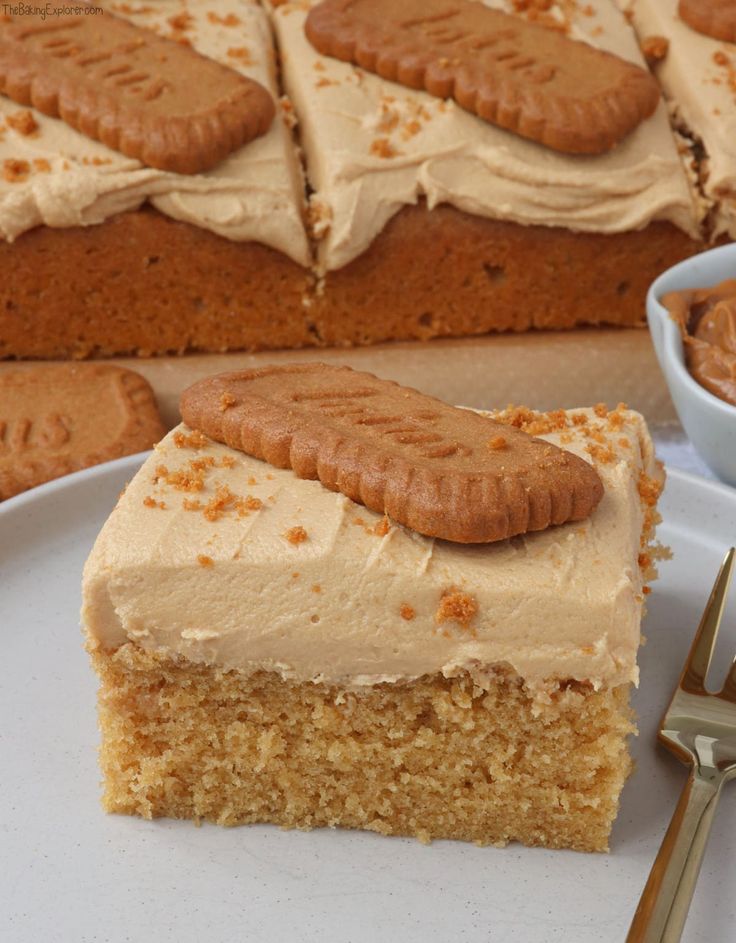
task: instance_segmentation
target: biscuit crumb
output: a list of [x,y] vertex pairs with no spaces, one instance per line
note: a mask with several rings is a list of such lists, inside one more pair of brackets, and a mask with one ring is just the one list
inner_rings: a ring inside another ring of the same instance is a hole
[[308,540],[308,532],[300,525],[291,528],[285,532],[284,537],[293,545],[298,545]]
[[628,408],[625,403],[619,403],[616,407],[616,409],[609,413],[608,422],[610,428],[616,430],[621,428],[625,421],[625,414]]
[[192,432],[187,434],[180,431],[175,433],[173,437],[174,445],[178,448],[182,448],[199,449],[204,447],[211,441],[204,434],[197,430],[192,430]]
[[402,137],[407,140],[419,133],[421,131],[422,127],[421,123],[415,119],[408,120],[402,128]]
[[399,153],[387,138],[377,138],[372,141],[370,148],[370,153],[381,158],[387,159],[397,156]]
[[382,537],[389,533],[390,527],[390,522],[388,517],[385,513],[383,517],[373,528],[373,533],[377,536]]
[[185,31],[191,29],[194,19],[192,15],[186,12],[182,12],[173,16],[169,17],[167,21],[171,27],[175,30]]
[[322,237],[329,231],[332,219],[332,209],[326,204],[320,201],[316,198],[312,197],[307,208],[306,218],[307,226],[311,234],[316,238]]
[[215,496],[210,500],[204,508],[204,517],[208,520],[212,522],[219,520],[226,511],[231,509],[236,505],[237,497],[227,486],[221,485],[217,485]]
[[27,109],[22,109],[6,117],[6,122],[12,129],[25,136],[29,136],[37,132],[39,127],[37,122],[31,111]]
[[655,507],[663,487],[659,481],[649,476],[645,473],[641,472],[638,483],[638,491],[641,499],[644,504],[651,508]]
[[292,129],[299,123],[292,104],[287,95],[282,95],[279,100],[279,104],[284,122],[287,128]]
[[179,490],[185,491],[196,492],[203,490],[204,486],[204,478],[203,469],[195,467],[194,461],[189,464],[192,466],[191,471],[179,470],[171,473],[165,465],[159,465],[156,467],[154,481],[157,482],[162,479],[169,485]]
[[166,504],[162,501],[158,501],[151,496],[148,496],[143,499],[143,505],[150,508],[166,509]]
[[585,446],[585,451],[589,453],[595,460],[603,464],[612,464],[616,459],[616,452],[609,446],[593,443]]
[[403,603],[400,608],[400,614],[401,618],[407,621],[412,621],[415,617],[415,611],[413,607],[406,603]]
[[196,472],[201,472],[216,465],[216,459],[212,456],[204,456],[195,459],[191,459],[189,462],[190,469]]
[[219,15],[211,11],[207,12],[207,18],[209,22],[215,25],[221,25],[229,27],[233,27],[238,25],[242,22],[237,15],[230,13],[224,16]]
[[237,47],[231,47],[227,49],[227,56],[237,60],[243,64],[252,64],[253,60],[250,51],[244,46]]
[[535,411],[526,407],[520,407],[508,406],[506,409],[494,415],[494,419],[498,422],[515,427],[534,436],[560,431],[568,428],[568,419],[564,410],[560,409],[544,413]]
[[[396,110],[391,108],[390,104],[385,99],[381,105],[381,116],[375,129],[386,134],[388,134],[397,128],[399,122],[399,114]],[[390,101],[394,101],[393,97],[389,97]]]
[[197,562],[203,567],[209,568],[214,566],[214,562],[212,558],[206,555],[201,554],[197,556]]
[[[553,0],[512,0],[514,11],[523,14],[528,21],[539,24],[553,30],[568,34],[572,25],[571,11],[565,10],[563,6],[561,10],[563,20],[557,19],[552,11]],[[577,8],[573,0],[573,9]]]
[[669,49],[669,41],[666,37],[659,35],[653,35],[642,38],[641,48],[647,62],[651,66],[655,65],[666,57]]
[[220,404],[220,411],[224,412],[228,409],[237,404],[237,399],[230,393],[226,391],[221,394],[219,402]]
[[463,592],[454,587],[450,587],[441,596],[440,603],[435,616],[435,620],[439,624],[449,621],[453,621],[459,624],[462,628],[467,629],[478,612],[478,605],[476,599],[471,595]]
[[24,182],[28,177],[30,173],[30,166],[29,161],[17,159],[5,159],[3,162],[3,178],[8,182],[13,183]]
[[493,451],[501,450],[505,449],[508,445],[506,437],[502,435],[498,435],[490,439],[488,443],[488,448]]

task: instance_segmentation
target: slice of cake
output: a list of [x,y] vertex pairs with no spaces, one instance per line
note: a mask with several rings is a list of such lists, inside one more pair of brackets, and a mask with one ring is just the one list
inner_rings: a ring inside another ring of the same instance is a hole
[[[0,263],[5,273],[0,290],[0,357],[50,358],[179,352],[189,349],[257,348],[263,346],[299,347],[312,342],[304,316],[303,297],[310,279],[311,251],[303,223],[304,189],[299,159],[290,129],[291,116],[278,107],[277,65],[268,20],[256,0],[157,0],[156,4],[104,2],[95,6],[99,20],[115,16],[187,47],[261,84],[275,100],[277,113],[266,133],[240,147],[206,173],[186,174],[154,169],[101,144],[60,120],[0,95]],[[118,82],[136,100],[135,75],[129,69]],[[53,18],[57,27],[77,9],[72,6]],[[31,18],[21,11],[16,20],[27,25]],[[181,83],[190,85],[195,78],[183,73]]]
[[[375,378],[356,373],[368,385],[348,402],[320,399],[329,455],[318,454],[311,481],[180,425],[161,442],[127,488],[98,538],[84,570],[83,619],[91,659],[101,681],[99,700],[105,809],[113,812],[210,820],[226,825],[265,821],[291,827],[340,826],[420,837],[605,850],[630,762],[626,738],[634,730],[628,701],[636,667],[646,580],[654,575],[651,546],[662,479],[643,417],[622,407],[537,413],[520,408],[492,414],[501,425],[477,448],[500,473],[502,497],[514,511],[502,518],[458,512],[457,489],[436,494],[467,529],[455,538],[488,539],[475,526],[501,526],[517,537],[474,543],[428,537],[327,487],[358,488],[365,504],[374,504],[384,463],[364,450],[358,465],[345,472],[357,450],[327,436],[333,420],[387,431],[407,454],[431,454],[436,467],[465,446],[427,432],[444,404],[392,385],[408,405],[388,416],[361,411],[354,399],[370,397]],[[307,474],[315,451],[274,425],[262,403],[254,401],[246,421],[270,427],[266,457]],[[517,440],[542,457],[518,476],[510,471]],[[563,484],[540,502],[535,473],[553,470]],[[395,514],[421,517],[423,530],[446,527],[398,497]],[[244,448],[260,449],[236,422],[215,421],[228,439],[237,426]],[[225,385],[217,406],[225,418],[238,402]],[[416,474],[406,488],[427,499]],[[309,388],[293,396],[310,405]],[[471,413],[456,409],[458,428]]]
[[[620,0],[631,19],[644,49],[660,47],[655,62],[655,72],[669,104],[674,124],[693,143],[696,156],[695,163],[701,188],[711,208],[709,226],[711,238],[724,237],[736,239],[736,44],[695,29],[682,15],[679,0]],[[704,13],[708,4],[702,3]]]

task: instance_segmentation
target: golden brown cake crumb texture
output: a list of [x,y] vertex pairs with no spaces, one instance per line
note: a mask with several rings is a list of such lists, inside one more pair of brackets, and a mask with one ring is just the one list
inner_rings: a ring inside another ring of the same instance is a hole
[[99,225],[58,229],[38,227],[11,243],[0,240],[0,358],[87,358],[122,354],[153,355],[197,350],[218,351],[230,349],[297,348],[315,344],[304,310],[302,300],[312,279],[310,273],[277,251],[254,242],[236,243],[189,224],[174,221],[149,208],[115,216]]
[[[0,241],[0,358],[81,358],[126,354],[151,355],[191,351],[249,350],[371,344],[387,340],[419,339],[535,329],[568,329],[585,324],[642,325],[646,288],[660,272],[703,247],[669,223],[654,222],[641,231],[610,235],[578,233],[565,229],[521,225],[472,216],[445,204],[428,211],[423,203],[400,211],[365,253],[317,283],[313,274],[274,250],[254,242],[236,243],[191,225],[169,219],[150,208],[118,215],[96,226],[61,229],[38,227],[10,243]],[[11,167],[5,173],[24,174],[24,168]]]
[[655,222],[640,231],[606,235],[574,232],[556,227],[530,226],[472,216],[445,204],[430,211],[421,203],[398,213],[366,252],[340,270],[326,274],[323,292],[309,311],[319,337],[329,345],[373,343],[388,339],[419,339],[535,329],[569,329],[582,325],[636,326],[643,324],[645,294],[653,279],[672,264],[701,250],[702,246],[669,223]]
[[101,679],[99,703],[103,739],[101,762],[105,777],[104,807],[110,812],[209,820],[224,825],[270,822],[289,827],[337,826],[366,829],[388,835],[411,835],[423,840],[453,838],[487,844],[522,843],[591,851],[606,850],[620,790],[630,768],[625,736],[633,730],[626,686],[597,692],[575,683],[561,685],[546,704],[530,697],[519,677],[499,670],[483,690],[466,674],[450,681],[438,675],[402,685],[384,684],[353,693],[318,684],[289,682],[267,672],[252,675],[160,659],[129,642],[113,654],[94,653],[93,660]]

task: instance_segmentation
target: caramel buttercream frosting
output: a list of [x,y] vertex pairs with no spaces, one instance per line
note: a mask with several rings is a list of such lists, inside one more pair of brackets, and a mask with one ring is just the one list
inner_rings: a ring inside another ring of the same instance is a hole
[[678,13],[678,0],[625,0],[624,4],[631,14],[632,21],[641,40],[645,42],[652,37],[659,37],[667,43],[666,52],[656,64],[656,75],[671,106],[675,123],[702,145],[703,157],[700,163],[700,179],[704,194],[713,207],[713,237],[726,233],[736,239],[736,44],[720,41],[695,30],[682,20]]
[[[305,37],[304,26],[310,2],[272,3],[272,14],[281,55],[283,82],[299,116],[300,136],[312,189],[310,212],[314,234],[320,239],[319,259],[322,269],[339,269],[361,254],[401,208],[425,198],[429,207],[446,202],[472,214],[530,225],[558,226],[586,232],[611,233],[640,229],[655,220],[667,220],[697,238],[700,211],[670,127],[665,102],[613,151],[598,157],[576,157],[560,154],[489,124],[449,101],[387,81],[350,64],[319,54]],[[633,31],[612,0],[598,0],[592,3],[551,5],[544,15],[549,25],[642,66],[644,62]],[[490,6],[511,11],[520,5],[489,0]]]
[[611,413],[601,407],[546,414],[508,410],[501,418],[578,454],[595,465],[604,483],[604,497],[589,519],[492,544],[465,545],[424,537],[322,486],[217,443],[181,424],[157,446],[126,490],[100,534],[84,569],[83,620],[90,647],[111,651],[128,642],[160,654],[249,673],[265,669],[293,679],[323,681],[349,687],[404,681],[439,672],[449,677],[468,669],[478,677],[498,666],[509,666],[541,695],[560,680],[577,679],[598,687],[636,681],[645,574],[650,562],[645,552],[661,478],[645,423],[639,414],[620,408]]
[[[0,96],[0,235],[9,240],[38,225],[62,227],[97,224],[114,215],[149,203],[162,213],[237,241],[256,241],[277,249],[304,266],[310,264],[310,253],[303,222],[303,183],[297,154],[291,138],[290,115],[280,109],[267,134],[238,149],[208,173],[185,175],[155,170],[81,134],[62,122]],[[193,46],[198,52],[254,79],[278,98],[275,57],[269,24],[263,11],[254,0],[158,0],[154,3],[112,3],[106,0],[101,7],[142,27]]]

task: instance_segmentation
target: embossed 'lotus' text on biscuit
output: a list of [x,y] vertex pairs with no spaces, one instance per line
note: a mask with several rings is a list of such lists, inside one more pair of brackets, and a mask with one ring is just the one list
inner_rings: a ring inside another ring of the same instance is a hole
[[105,12],[104,16],[90,17],[71,13],[52,18],[30,13],[0,24],[0,91],[22,105],[32,105],[45,114],[60,118],[85,135],[157,169],[186,174],[205,172],[243,145],[268,130],[276,110],[271,94],[262,85],[182,45]]
[[307,38],[320,53],[351,62],[384,78],[444,98],[453,98],[459,105],[491,123],[559,151],[576,154],[599,154],[611,149],[655,111],[661,97],[655,79],[639,66],[548,28],[467,0],[327,0],[311,8],[304,25]]
[[[299,477],[317,479],[327,487],[422,534],[465,543],[492,541],[589,516],[604,492],[599,475],[588,462],[549,443],[468,410],[453,407],[411,389],[347,368],[311,363],[267,367],[211,377],[194,384],[180,397],[182,419],[192,428],[280,468],[291,468]],[[237,404],[224,412],[219,406],[224,393],[237,399]],[[487,443],[502,434],[506,446],[500,450],[489,449]]]
[[64,474],[121,456],[149,449],[164,433],[151,388],[143,378],[131,371],[109,365],[69,364],[10,369],[0,374],[0,500]]

